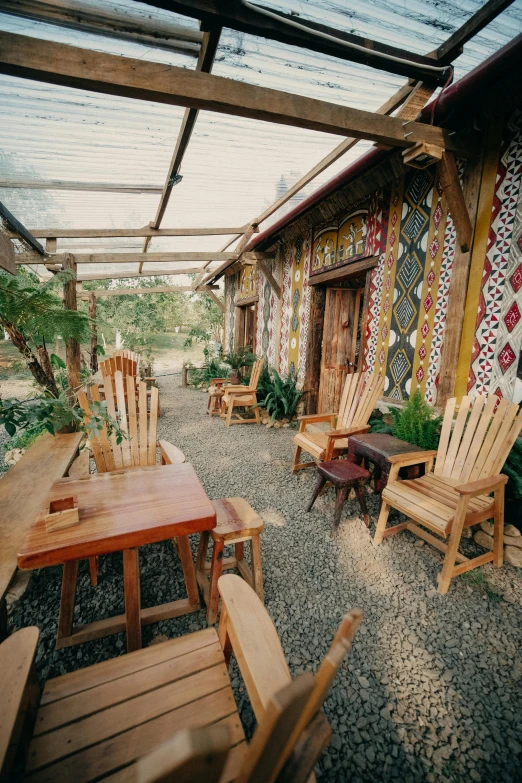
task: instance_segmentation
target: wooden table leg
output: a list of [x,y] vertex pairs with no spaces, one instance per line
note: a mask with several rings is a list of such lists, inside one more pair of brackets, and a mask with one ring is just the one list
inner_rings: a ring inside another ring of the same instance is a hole
[[61,642],[72,635],[78,571],[78,561],[65,562],[63,569],[62,583],[57,636],[56,649],[59,649],[66,645]]
[[142,644],[141,640],[140,583],[139,558],[139,547],[123,550],[124,591],[125,599],[125,612],[127,643],[127,650],[130,652],[141,649]]
[[200,605],[197,584],[195,568],[188,536],[177,536],[178,550],[183,570],[189,603],[195,607]]

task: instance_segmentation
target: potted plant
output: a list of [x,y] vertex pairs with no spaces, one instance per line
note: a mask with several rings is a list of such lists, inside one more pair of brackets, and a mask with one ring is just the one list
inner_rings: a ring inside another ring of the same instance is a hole
[[224,356],[224,361],[231,369],[229,376],[230,383],[234,385],[240,384],[241,382],[240,370],[244,367],[251,366],[254,362],[256,357],[252,353],[248,347],[244,347],[235,351],[231,351]]

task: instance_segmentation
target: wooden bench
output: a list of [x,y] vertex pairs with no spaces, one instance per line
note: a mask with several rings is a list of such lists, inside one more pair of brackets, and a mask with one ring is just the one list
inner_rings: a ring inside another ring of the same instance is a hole
[[63,434],[53,435],[45,432],[28,450],[19,461],[0,481],[0,617],[0,639],[5,635],[6,627],[5,596],[17,569],[17,554],[31,525],[34,521],[54,481],[66,475],[78,451],[84,433]]

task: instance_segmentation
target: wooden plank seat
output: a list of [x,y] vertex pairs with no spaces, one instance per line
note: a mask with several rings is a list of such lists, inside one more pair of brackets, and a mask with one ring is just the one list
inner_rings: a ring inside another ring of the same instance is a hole
[[[17,555],[27,533],[37,516],[41,506],[53,483],[66,475],[78,451],[79,446],[83,437],[83,433],[59,434],[53,436],[49,433],[45,433],[36,441],[0,481],[0,542],[0,614],[5,618],[5,596],[17,569]],[[2,629],[0,620],[0,639],[5,633],[5,627]]]
[[[391,467],[388,483],[382,494],[382,505],[374,539],[374,544],[379,544],[387,537],[407,529],[445,553],[443,567],[438,576],[438,592],[447,593],[452,578],[489,562],[500,568],[503,563],[504,489],[508,478],[500,472],[522,427],[522,411],[517,404],[491,396],[478,396],[473,400],[467,396],[463,397],[455,419],[456,399],[450,399],[447,403],[437,451],[415,452],[388,456]],[[494,521],[494,550],[470,559],[458,551],[463,529],[489,519]],[[420,462],[425,462],[425,476],[415,479],[399,480],[399,469]],[[409,520],[387,529],[388,515],[392,507],[409,516]],[[439,540],[449,537],[447,544]]]
[[[25,780],[33,782],[89,783],[103,779],[115,783],[158,783],[165,780],[253,783],[303,783],[314,780],[313,769],[332,732],[321,709],[337,672],[346,657],[363,615],[355,609],[343,618],[331,646],[316,674],[306,673],[292,681],[277,632],[265,608],[250,587],[236,575],[221,577],[219,585],[224,607],[218,631],[207,629],[49,680],[40,697],[33,662],[38,642],[38,628],[23,628],[0,646],[0,682],[4,697],[0,703],[0,779],[9,780],[16,749],[25,767]],[[258,725],[251,742],[247,745],[230,683],[228,669],[232,653],[236,658]],[[192,755],[184,752],[187,730],[195,756],[206,746],[206,767],[190,765]],[[220,764],[204,740],[218,730],[221,747]]]
[[224,394],[224,389],[227,379],[225,378],[212,378],[210,387],[208,389],[208,398],[207,411],[209,415],[220,415],[221,411],[221,401]]
[[[370,429],[368,421],[383,387],[383,377],[375,373],[354,373],[347,375],[341,399],[338,413],[324,413],[299,416],[300,427],[299,432],[294,438],[295,449],[292,472],[316,465],[317,462],[328,461],[336,458],[348,450],[348,439],[350,435],[366,432]],[[312,430],[308,427],[327,422],[331,425],[329,430],[323,431]],[[311,455],[314,460],[300,463],[302,450]]]
[[[211,501],[216,513],[216,526],[210,531],[203,531],[200,535],[196,567],[196,576],[207,610],[207,622],[210,626],[216,622],[219,606],[218,582],[224,570],[236,568],[249,585],[254,589],[260,600],[264,600],[260,535],[264,529],[264,522],[245,499],[237,497]],[[224,546],[233,544],[235,557],[223,558]],[[246,542],[250,542],[251,566],[246,562],[244,549]],[[210,537],[213,542],[212,557],[210,563],[206,563]]]

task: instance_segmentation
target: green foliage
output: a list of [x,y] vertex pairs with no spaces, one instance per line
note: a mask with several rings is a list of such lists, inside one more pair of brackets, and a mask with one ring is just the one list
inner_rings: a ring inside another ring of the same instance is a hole
[[501,472],[510,477],[506,487],[506,499],[518,499],[522,498],[522,442],[518,439],[514,444]]
[[251,367],[256,360],[256,357],[247,346],[228,353],[223,357],[223,361],[232,369],[237,371],[244,367]]
[[49,282],[42,283],[33,275],[19,273],[15,277],[0,270],[0,317],[13,325],[32,343],[37,346],[47,341],[54,341],[59,335],[65,340],[75,339],[80,342],[88,339],[90,320],[84,312],[66,310],[56,294],[56,289],[61,287],[67,281],[71,279],[71,271],[58,272]]
[[263,406],[270,415],[272,421],[285,418],[290,419],[294,416],[298,405],[303,395],[303,391],[296,388],[296,377],[287,376],[283,379],[275,369],[271,369],[272,385],[263,402]]
[[192,370],[188,375],[188,379],[191,385],[198,387],[210,385],[212,379],[217,378],[227,378],[229,371],[227,367],[223,366],[217,358],[210,358],[200,368]]
[[42,424],[40,425],[36,425],[30,429],[26,430],[19,430],[16,434],[3,444],[3,449],[6,451],[13,449],[28,449],[46,430],[45,426]]
[[264,406],[264,403],[268,395],[273,389],[273,385],[271,376],[267,365],[265,361],[259,379],[257,390],[257,399],[260,404]]
[[442,416],[433,417],[433,410],[424,400],[418,389],[410,397],[405,407],[400,410],[392,409],[391,414],[394,419],[392,426],[392,434],[396,437],[427,450],[436,449],[439,441]]

